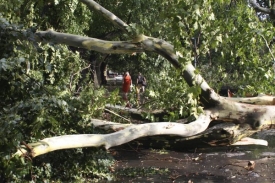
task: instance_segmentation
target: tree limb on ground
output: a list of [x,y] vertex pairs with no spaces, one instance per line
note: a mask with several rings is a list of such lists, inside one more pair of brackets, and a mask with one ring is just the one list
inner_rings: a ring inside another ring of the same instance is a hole
[[236,97],[227,97],[226,99],[228,100],[237,102],[242,103],[257,105],[275,105],[275,97],[273,96],[264,95],[260,95],[256,97],[239,98],[238,97],[234,98]]
[[101,135],[103,134],[87,134],[67,135],[55,137],[47,138],[37,142],[28,144],[28,146],[32,148],[32,152],[27,152],[26,148],[19,149],[15,155],[22,155],[26,153],[33,157],[57,150],[74,148],[89,147],[95,147],[104,146],[106,149],[126,143],[138,138],[149,136],[158,135],[176,135],[184,137],[192,136],[206,130],[211,120],[210,113],[208,112],[200,115],[197,120],[188,124],[182,124],[169,122],[153,123],[149,123],[132,126],[127,127],[123,130],[109,134]]
[[[46,31],[37,31],[35,39],[38,41],[52,42],[58,44],[64,44],[72,46],[79,47],[103,53],[126,54],[137,52],[143,52],[148,51],[157,53],[167,59],[175,68],[180,70],[189,86],[197,85],[201,87],[202,94],[200,98],[202,103],[206,110],[194,121],[188,124],[184,124],[168,122],[152,123],[132,125],[113,133],[107,134],[90,134],[68,135],[46,138],[38,142],[26,144],[33,149],[29,153],[28,148],[22,147],[17,151],[16,155],[23,155],[27,153],[34,157],[57,150],[73,148],[88,147],[95,147],[104,146],[106,149],[126,143],[138,138],[149,136],[162,135],[171,135],[183,137],[189,137],[196,136],[207,129],[211,121],[219,120],[225,122],[230,122],[234,125],[230,128],[233,134],[235,125],[241,127],[233,143],[250,135],[256,131],[269,128],[274,124],[275,114],[275,107],[266,105],[258,106],[263,104],[267,104],[266,97],[254,99],[227,98],[219,96],[200,75],[195,72],[195,69],[191,63],[187,61],[183,67],[179,62],[176,52],[171,44],[163,40],[142,35],[136,35],[132,40],[126,41],[108,41],[92,38],[64,33],[60,33],[52,30]],[[98,4],[91,0],[79,0],[91,8],[98,11],[114,24],[127,32],[128,25],[119,19],[110,12],[106,10]],[[273,103],[273,98],[269,97],[268,101]],[[245,104],[251,102],[258,105]],[[247,129],[247,133],[240,133]],[[124,125],[119,127],[126,127]]]

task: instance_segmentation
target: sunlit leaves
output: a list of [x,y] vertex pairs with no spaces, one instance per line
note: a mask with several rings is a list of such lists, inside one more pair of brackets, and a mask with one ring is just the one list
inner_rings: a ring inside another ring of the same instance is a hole
[[8,66],[7,65],[5,57],[4,59],[3,57],[0,61],[0,70],[4,69],[2,70],[6,71]]
[[220,34],[216,37],[217,41],[222,42],[222,35]]
[[213,12],[212,12],[209,17],[208,19],[211,20],[215,20],[215,16]]

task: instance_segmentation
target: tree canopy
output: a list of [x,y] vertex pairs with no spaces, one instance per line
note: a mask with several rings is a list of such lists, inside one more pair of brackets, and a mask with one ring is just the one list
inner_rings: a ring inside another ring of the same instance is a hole
[[[134,75],[141,71],[146,77],[149,83],[147,91],[150,102],[143,109],[164,109],[168,112],[164,119],[169,122],[182,118],[196,119],[208,105],[202,102],[203,93],[209,92],[207,87],[202,87],[203,79],[185,78],[189,76],[202,76],[217,93],[224,86],[238,88],[237,96],[244,96],[248,93],[264,93],[273,94],[274,72],[272,67],[274,60],[273,45],[274,41],[273,6],[265,1],[253,1],[211,0],[207,1],[203,0],[194,1],[188,0],[159,1],[153,0],[149,1],[137,0],[112,1],[100,0],[96,2],[88,0],[39,0],[34,2],[29,0],[11,1],[7,2],[0,0],[0,75],[0,119],[0,149],[1,154],[0,173],[0,180],[9,181],[35,180],[40,182],[44,179],[61,181],[114,179],[114,176],[110,170],[115,160],[102,148],[79,148],[52,152],[33,159],[31,155],[12,157],[21,145],[33,143],[45,138],[65,135],[84,134],[96,134],[105,133],[91,125],[91,119],[107,119],[104,111],[106,104],[121,104],[122,102],[117,90],[107,95],[106,87],[95,87],[95,73],[102,61],[107,62],[110,68],[123,72],[127,70]],[[149,112],[143,117],[152,122],[160,120]],[[109,121],[126,122],[116,116],[112,116]],[[192,63],[197,68],[188,73]],[[89,72],[82,73],[85,68]]]

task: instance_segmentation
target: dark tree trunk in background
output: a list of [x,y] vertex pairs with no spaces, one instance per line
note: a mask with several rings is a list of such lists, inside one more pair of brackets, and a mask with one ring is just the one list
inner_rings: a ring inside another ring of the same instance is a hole
[[107,83],[107,65],[105,61],[103,61],[102,63],[101,61],[100,67],[100,71],[101,85],[106,85]]

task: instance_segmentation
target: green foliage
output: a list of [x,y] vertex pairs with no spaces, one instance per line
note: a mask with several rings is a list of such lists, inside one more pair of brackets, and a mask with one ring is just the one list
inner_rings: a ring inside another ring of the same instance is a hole
[[[113,176],[110,170],[114,164],[114,160],[110,155],[106,154],[105,150],[96,149],[92,148],[86,148],[82,149],[78,149],[61,151],[39,157],[34,160],[33,164],[32,177],[37,180],[42,178],[47,179],[58,182],[84,182],[91,181],[108,180],[112,180]],[[70,161],[67,160],[70,159]]]
[[[176,50],[181,54],[180,61],[184,64],[190,61],[193,63],[195,58],[198,69],[203,76],[210,85],[217,90],[222,86],[232,86],[240,89],[240,91],[247,90],[258,92],[274,93],[270,86],[273,84],[274,72],[272,69],[273,55],[273,47],[270,51],[268,47],[274,36],[274,28],[270,22],[260,21],[255,14],[254,10],[248,6],[246,1],[238,1],[236,4],[231,1],[206,1],[202,0],[194,2],[188,1],[167,1],[162,3],[165,10],[161,11],[160,16],[167,20],[161,21],[168,23],[163,23],[161,29],[171,32],[166,34],[168,40],[172,40]],[[168,75],[174,78],[176,75]]]
[[[114,103],[119,103],[118,90],[107,96],[104,88],[99,89],[94,87],[92,78],[93,72],[81,72],[92,62],[88,59],[91,54],[97,56],[97,60],[101,60],[103,56],[62,45],[35,43],[33,37],[36,30],[44,30],[52,28],[58,31],[110,40],[126,40],[131,39],[131,35],[140,34],[156,37],[170,42],[174,46],[180,62],[183,66],[187,63],[197,61],[197,68],[196,72],[201,74],[213,88],[218,89],[223,85],[230,85],[240,89],[240,95],[250,92],[267,92],[273,94],[274,74],[272,67],[274,49],[271,43],[274,36],[274,27],[269,21],[260,21],[252,8],[247,5],[247,1],[240,1],[233,3],[229,0],[220,1],[210,0],[199,0],[145,1],[141,0],[129,1],[113,1],[101,0],[97,2],[129,24],[130,36],[125,34],[99,14],[91,11],[77,0],[51,0],[47,1],[15,0],[7,1],[0,0],[1,13],[0,18],[0,103],[0,179],[4,181],[38,181],[51,180],[59,182],[72,181],[110,180],[112,176],[109,167],[113,165],[113,160],[103,151],[99,149],[79,149],[53,152],[32,160],[28,157],[16,158],[10,158],[22,142],[33,142],[47,137],[67,134],[90,133],[99,133],[88,125],[91,118],[101,118],[104,106],[107,102]],[[144,106],[150,109],[161,108],[167,110],[171,114],[164,119],[170,121],[189,116],[195,117],[202,112],[199,102],[200,86],[188,87],[179,71],[175,71],[171,64],[161,57],[153,53],[144,53],[133,55],[111,55],[107,61],[110,68],[120,72],[130,71],[134,82],[139,71],[146,77],[148,84],[145,95],[151,101]],[[158,119],[146,114],[148,118],[153,121]]]
[[76,149],[59,151],[41,156],[36,158],[32,160],[28,157],[17,157],[13,158],[6,156],[5,159],[9,161],[3,161],[2,167],[2,176],[6,177],[1,181],[12,182],[21,182],[24,180],[31,180],[34,182],[40,182],[50,180],[54,182],[87,182],[91,181],[96,182],[104,180],[110,180],[114,179],[114,175],[112,174],[111,170],[114,165],[114,160],[110,155],[106,154],[105,150],[98,149],[92,148],[82,148],[84,149],[78,148],[80,149]]
[[[82,89],[81,95],[76,96],[68,86],[72,72],[79,72],[79,68],[75,66],[77,62],[80,66],[84,64],[80,58],[71,53],[67,52],[66,58],[57,59],[51,63],[46,62],[41,55],[33,55],[37,59],[29,60],[32,66],[27,75],[26,69],[20,60],[15,57],[5,61],[6,65],[1,70],[1,81],[8,85],[2,89],[1,102],[2,107],[1,114],[1,158],[1,175],[8,180],[33,179],[40,180],[43,178],[62,180],[68,179],[72,180],[96,178],[106,178],[110,179],[110,175],[99,166],[106,167],[95,163],[92,170],[88,168],[92,164],[98,161],[96,154],[105,155],[106,151],[84,151],[81,161],[79,154],[61,152],[63,158],[59,157],[56,152],[46,158],[49,162],[46,164],[42,163],[36,166],[27,158],[22,163],[11,159],[10,155],[16,151],[22,141],[30,142],[34,142],[47,137],[67,134],[90,133],[97,133],[92,129],[86,128],[91,118],[100,117],[104,104],[104,91],[94,89],[92,84],[88,85]],[[86,164],[83,162],[79,168],[84,168],[78,175],[74,171],[73,161],[64,164],[63,161],[70,159],[81,162],[85,158],[92,156],[89,161],[85,160]],[[65,175],[61,177],[57,175],[55,169],[66,171]],[[47,69],[47,64],[51,65],[52,69]],[[36,62],[40,58],[45,62]],[[77,81],[73,81],[72,85],[75,86]],[[46,171],[48,166],[53,170]],[[113,160],[108,159],[109,165]],[[68,54],[72,54],[72,59]],[[72,167],[72,172],[68,172]],[[58,164],[53,162],[59,161]]]
[[[44,180],[63,181],[83,181],[92,180],[111,179],[109,167],[113,164],[113,160],[106,152],[99,149],[82,149],[53,152],[48,155],[39,157],[33,160],[29,156],[18,158],[12,158],[12,154],[16,152],[18,147],[26,143],[34,142],[47,137],[69,134],[99,133],[89,126],[90,118],[97,118],[101,117],[106,101],[105,89],[95,89],[91,78],[91,74],[87,73],[85,77],[81,72],[88,64],[77,51],[73,52],[65,45],[41,44],[36,44],[32,42],[26,41],[26,38],[31,39],[32,33],[20,29],[23,27],[9,23],[13,21],[6,18],[2,15],[0,23],[1,32],[0,39],[5,41],[0,43],[1,50],[0,55],[0,82],[1,86],[0,93],[0,152],[1,156],[0,161],[0,182],[15,182],[34,181],[41,182]],[[110,100],[115,101],[116,99],[110,94]],[[81,86],[81,92],[76,92]],[[84,84],[79,83],[80,79]]]

